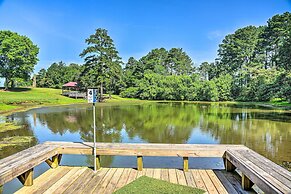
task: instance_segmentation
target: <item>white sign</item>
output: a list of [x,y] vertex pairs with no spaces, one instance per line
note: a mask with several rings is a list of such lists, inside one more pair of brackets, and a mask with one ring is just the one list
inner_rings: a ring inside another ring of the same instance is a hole
[[96,89],[88,89],[87,97],[88,101],[88,103],[96,103],[98,100],[98,90]]

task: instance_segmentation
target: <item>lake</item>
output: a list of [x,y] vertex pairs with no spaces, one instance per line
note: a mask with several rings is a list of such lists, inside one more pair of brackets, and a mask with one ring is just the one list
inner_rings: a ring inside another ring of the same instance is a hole
[[[96,108],[97,142],[156,143],[176,143],[199,144],[243,144],[261,154],[280,165],[286,162],[291,162],[291,112],[282,110],[252,106],[221,103],[207,103],[151,102],[150,103],[134,104],[99,103]],[[2,158],[30,146],[47,141],[93,141],[92,107],[88,105],[69,105],[71,106],[49,107],[35,109],[25,112],[21,112],[10,115],[3,120],[8,121],[13,121],[25,126],[17,131],[10,131],[4,135],[13,135],[34,136],[35,140],[26,145],[15,147],[10,147],[1,151],[0,156]],[[182,158],[160,157],[145,157],[144,162],[144,167],[149,167],[178,168],[182,167]],[[136,157],[101,157],[102,165],[106,167],[136,167]],[[191,158],[189,162],[189,168],[212,168],[219,169],[223,168],[223,163],[221,158]],[[87,156],[67,155],[63,157],[61,164],[76,165],[88,165],[93,166],[93,156]],[[4,193],[9,193],[22,186],[16,179],[4,186]],[[36,176],[48,169],[47,164],[42,164],[36,168],[35,172]]]

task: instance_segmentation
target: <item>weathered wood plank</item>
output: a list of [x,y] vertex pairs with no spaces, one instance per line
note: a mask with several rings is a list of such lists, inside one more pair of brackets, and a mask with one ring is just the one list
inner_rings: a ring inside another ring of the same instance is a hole
[[[115,191],[119,189],[124,186],[127,182],[131,169],[127,168],[125,168],[122,175],[121,176],[115,188]],[[139,172],[141,172],[140,170]]]
[[218,192],[210,179],[206,171],[204,170],[198,170],[199,173],[206,187],[208,192],[212,194],[218,194]]
[[[46,171],[41,175],[34,180],[34,182],[33,186],[29,187],[23,187],[19,189],[19,190],[15,192],[16,194],[25,193],[31,193],[37,188],[41,187],[41,186],[45,181],[49,179],[61,169],[56,170],[54,169],[50,169]],[[60,168],[64,168],[66,167],[62,167]]]
[[49,189],[44,192],[44,194],[61,193],[62,193],[78,178],[86,169],[85,167],[81,168],[82,167],[74,167],[64,176],[57,182],[50,187]]
[[108,172],[104,177],[100,183],[99,182],[98,188],[97,186],[93,192],[94,193],[98,193],[103,194],[105,191],[107,186],[111,180],[117,169],[115,168],[110,168]]
[[207,191],[207,189],[200,175],[198,170],[196,169],[192,169],[190,170],[195,181],[196,187],[197,187],[206,191]]
[[105,194],[109,194],[114,192],[116,186],[124,170],[123,168],[118,168],[115,173],[111,180],[108,184],[106,190],[104,192]]
[[[145,144],[123,143],[96,143],[97,150],[97,154],[102,155],[112,155],[145,156],[169,156],[192,157],[222,157],[225,151],[230,148],[241,149],[246,149],[246,147],[241,145],[209,145],[187,144]],[[46,145],[59,145],[59,152],[65,154],[92,154],[93,148],[93,144],[89,142],[80,143],[64,142],[45,142]]]
[[108,172],[109,170],[109,168],[103,168],[99,170],[91,177],[90,178],[91,180],[89,181],[84,189],[83,193],[88,194],[88,193],[92,193],[100,183]]
[[2,185],[11,180],[22,174],[37,165],[45,161],[47,158],[52,157],[52,156],[57,154],[57,150],[53,148],[47,148],[37,153],[35,153],[30,156],[32,157],[26,158],[8,166],[3,167],[5,168],[0,169],[0,185]]
[[147,168],[146,171],[145,175],[149,177],[153,177],[153,169],[149,168]]
[[186,178],[187,186],[192,187],[196,187],[196,185],[193,177],[191,173],[192,172],[184,172],[185,178]]
[[221,182],[212,170],[205,170],[212,182],[218,192],[219,193],[223,194],[227,194],[228,193],[227,191]]
[[32,155],[31,154],[31,153],[38,152],[44,149],[50,147],[48,146],[43,144],[39,144],[32,147],[31,147],[19,152],[7,157],[0,160],[0,169],[8,165],[13,164],[16,162],[17,162],[23,158],[25,158]]
[[52,176],[54,177],[50,179],[45,181],[35,192],[31,192],[35,194],[40,194],[45,192],[48,189],[66,174],[70,171],[70,168],[62,168],[61,170],[57,172],[55,176]]
[[241,177],[235,172],[229,172],[221,171],[221,172],[232,185],[235,190],[239,193],[244,194],[248,194],[249,192],[242,189],[241,184]]
[[[265,158],[264,160],[261,155],[261,157],[257,156],[260,154],[255,154],[254,151],[248,150],[243,151],[245,152],[238,151],[238,152],[250,161],[273,177],[285,185],[291,190],[291,173],[289,172],[287,173],[285,169]],[[269,162],[266,161],[268,160]]]
[[154,169],[153,178],[160,179],[161,179],[161,169]]
[[182,170],[176,169],[177,178],[178,184],[187,186],[187,184],[184,172]]
[[221,171],[218,170],[214,171],[214,172],[223,186],[224,186],[227,192],[233,194],[238,194],[238,193],[233,186],[229,181],[224,175]]
[[177,176],[176,171],[175,169],[169,169],[169,182],[176,184],[178,184]]
[[261,189],[265,192],[271,192],[282,193],[280,192],[286,193],[290,192],[290,189],[279,181],[270,175],[254,164],[246,158],[236,151],[232,150],[228,150],[226,154],[227,159],[237,167],[243,174],[248,176],[252,182],[256,184]]
[[168,181],[169,181],[169,170],[167,169],[161,169],[161,180]]
[[92,169],[86,168],[86,170],[81,174],[79,176],[63,193],[65,194],[78,193],[79,193],[84,190],[84,189],[87,185],[87,184],[94,175],[94,173]]
[[126,184],[128,184],[135,180],[137,176],[138,172],[137,170],[133,169],[131,169],[130,173],[127,180]]

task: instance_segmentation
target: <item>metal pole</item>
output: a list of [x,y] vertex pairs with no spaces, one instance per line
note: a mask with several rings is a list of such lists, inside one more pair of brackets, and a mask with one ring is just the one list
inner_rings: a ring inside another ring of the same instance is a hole
[[94,129],[94,146],[93,144],[94,148],[93,147],[94,150],[94,172],[96,172],[96,128],[95,113],[95,103],[93,103],[93,121],[94,125],[93,123]]

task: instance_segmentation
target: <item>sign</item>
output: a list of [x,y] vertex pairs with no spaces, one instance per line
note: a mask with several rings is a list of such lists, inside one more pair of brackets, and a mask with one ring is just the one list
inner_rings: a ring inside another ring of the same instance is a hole
[[88,101],[88,103],[97,103],[98,101],[98,90],[96,89],[88,89],[87,97]]

